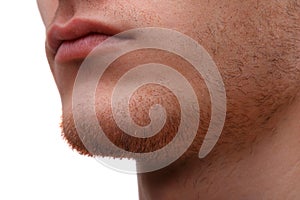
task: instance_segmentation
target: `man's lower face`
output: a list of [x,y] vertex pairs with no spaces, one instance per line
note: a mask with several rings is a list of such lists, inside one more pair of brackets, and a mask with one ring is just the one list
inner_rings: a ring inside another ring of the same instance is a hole
[[[222,143],[230,145],[248,145],[253,130],[263,127],[266,122],[280,106],[287,104],[296,94],[300,79],[296,56],[299,49],[299,33],[295,27],[299,27],[299,23],[290,15],[298,15],[293,10],[289,10],[283,2],[279,4],[277,1],[266,1],[258,5],[256,1],[235,2],[217,1],[197,3],[190,1],[190,7],[186,1],[182,9],[169,1],[162,1],[161,7],[148,3],[146,8],[137,1],[131,6],[121,6],[114,1],[113,5],[120,9],[115,12],[108,12],[110,3],[105,11],[106,15],[100,17],[106,16],[124,23],[126,28],[134,28],[150,26],[159,26],[177,30],[188,35],[194,39],[207,50],[217,65],[225,85],[227,97],[227,103],[226,122],[221,136],[217,145]],[[118,147],[129,152],[140,153],[152,152],[162,148],[173,140],[181,120],[180,104],[171,92],[166,88],[153,84],[142,87],[133,94],[129,102],[129,112],[133,121],[138,125],[143,126],[150,124],[149,111],[154,104],[161,104],[165,109],[167,118],[165,124],[159,133],[147,139],[140,138],[124,133],[115,121],[112,110],[111,97],[116,83],[120,77],[130,69],[144,63],[163,63],[174,68],[184,75],[193,87],[199,103],[200,113],[199,126],[193,144],[185,153],[197,154],[207,131],[211,116],[211,106],[210,95],[202,76],[197,76],[183,59],[166,52],[148,50],[129,54],[113,63],[101,79],[96,91],[95,106],[98,123],[102,128],[109,140]],[[77,133],[72,110],[72,92],[77,73],[82,61],[75,60],[58,67],[53,54],[48,52],[48,58],[61,95],[63,107],[63,134],[71,146],[83,154],[119,157],[128,157],[124,152],[109,148],[97,134],[89,132],[96,124],[85,124],[87,136],[81,138]],[[84,4],[78,12],[78,16],[91,7]],[[91,18],[98,19],[99,11],[91,9],[90,13],[96,15]],[[82,115],[87,118],[91,116],[82,106]],[[170,13],[162,12],[161,8],[169,8]],[[62,17],[58,16],[57,21],[65,20],[68,16]],[[188,131],[182,141],[190,137]],[[194,113],[190,113],[192,125]],[[123,85],[126,89],[126,84],[131,84],[130,80]],[[120,10],[125,11],[121,16]],[[104,9],[102,5],[98,9]]]

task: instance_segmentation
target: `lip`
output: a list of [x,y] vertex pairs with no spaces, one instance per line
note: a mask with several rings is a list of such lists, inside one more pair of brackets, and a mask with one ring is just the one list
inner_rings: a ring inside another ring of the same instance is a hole
[[115,28],[102,23],[85,19],[73,19],[68,23],[63,25],[55,24],[52,25],[47,33],[47,46],[53,54],[55,61],[60,62],[65,62],[76,59],[81,59],[86,57],[90,51],[105,40],[121,32],[121,31]]

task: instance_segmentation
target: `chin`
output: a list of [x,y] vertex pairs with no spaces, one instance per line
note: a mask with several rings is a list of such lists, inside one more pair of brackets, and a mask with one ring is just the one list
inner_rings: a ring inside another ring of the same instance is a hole
[[[171,65],[181,64],[177,70],[183,72],[192,80],[191,83],[195,90],[197,100],[199,104],[201,120],[193,116],[200,113],[195,112],[188,113],[188,120],[186,121],[182,130],[186,130],[177,141],[175,146],[162,154],[160,159],[168,158],[172,154],[181,151],[181,155],[189,152],[198,155],[200,144],[206,132],[210,118],[210,102],[208,92],[202,79],[193,77],[189,70],[187,70],[187,63],[183,62],[181,58],[175,59],[168,54],[162,54],[165,56],[157,56],[156,50],[149,58],[144,56],[144,52],[140,52],[140,56],[136,57],[137,52],[134,54],[126,55],[126,58],[121,58],[115,62],[108,68],[100,79],[96,88],[95,95],[94,109],[91,111],[85,103],[81,104],[78,112],[80,117],[74,117],[74,111],[72,107],[74,103],[74,97],[72,93],[61,96],[62,100],[63,113],[61,126],[62,128],[63,136],[69,144],[71,148],[76,150],[81,154],[91,156],[98,156],[118,158],[128,158],[137,159],[132,155],[141,154],[146,154],[151,156],[151,153],[158,151],[173,142],[177,134],[182,121],[182,117],[181,108],[182,104],[188,104],[192,101],[190,97],[186,95],[183,103],[179,101],[176,95],[169,88],[159,84],[151,83],[143,85],[134,90],[127,103],[126,102],[131,120],[131,124],[126,121],[122,115],[123,110],[113,110],[112,101],[113,92],[121,77],[131,69],[142,63],[147,63],[154,58],[158,59],[158,63],[167,61],[172,62]],[[143,137],[135,136],[136,128],[131,128],[125,131],[123,127],[131,127],[133,122],[138,127],[145,127],[153,125],[154,132],[151,136]],[[156,118],[151,116],[151,112],[156,105],[160,105],[164,109],[164,124],[157,129],[154,122],[162,119],[159,113]],[[127,90],[128,87],[136,81],[135,79],[127,79],[121,86],[121,91]],[[88,95],[84,89],[79,96],[84,100]],[[195,124],[199,124],[192,133],[188,131],[190,126],[195,126]],[[86,80],[79,85],[84,88],[88,81]],[[98,127],[100,127],[104,134],[99,134]],[[187,145],[187,140],[190,143],[189,148],[183,147]],[[92,119],[94,114],[96,117],[96,121]],[[122,98],[122,94],[116,93]],[[81,127],[80,132],[78,128]]]
[[[87,118],[91,118],[91,113],[87,113],[87,109],[83,105],[80,114],[86,118],[81,120],[80,119],[75,122],[71,106],[64,106],[61,126],[63,131],[63,136],[72,148],[76,150],[81,154],[91,156],[99,156],[119,158],[131,158],[132,153],[150,153],[163,148],[173,140],[178,130],[181,118],[180,115],[179,103],[174,95],[167,88],[157,85],[148,85],[137,90],[131,98],[129,106],[130,112],[133,122],[139,126],[146,126],[150,124],[151,120],[149,116],[149,111],[153,105],[161,105],[166,110],[166,120],[163,126],[158,133],[150,137],[142,138],[133,136],[135,131],[134,129],[130,129],[131,133],[125,132],[120,128],[115,119],[117,116],[113,114],[112,108],[109,97],[111,95],[105,87],[98,88],[97,93],[97,102],[95,106],[97,119],[98,124],[93,124],[91,120],[87,120]],[[98,134],[96,130],[96,126],[101,127],[105,135]],[[85,127],[84,131],[78,132],[75,126],[80,126]],[[127,125],[125,121],[122,126]],[[189,137],[188,132],[185,137]],[[112,148],[111,144],[113,144],[115,148]]]

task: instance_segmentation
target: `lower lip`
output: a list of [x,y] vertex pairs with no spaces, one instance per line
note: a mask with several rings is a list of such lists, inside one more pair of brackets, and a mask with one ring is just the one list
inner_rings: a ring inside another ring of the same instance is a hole
[[68,41],[64,41],[60,46],[55,56],[55,61],[61,63],[77,60],[81,60],[87,57],[92,50],[99,45],[104,41],[109,38],[111,37],[111,36],[99,34],[91,34],[84,37],[80,38],[76,40]]

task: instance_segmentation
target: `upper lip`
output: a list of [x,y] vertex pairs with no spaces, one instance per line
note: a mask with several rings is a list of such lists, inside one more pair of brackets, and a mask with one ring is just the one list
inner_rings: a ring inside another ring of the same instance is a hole
[[50,27],[48,32],[47,33],[47,45],[51,51],[52,51],[55,55],[61,44],[65,41],[69,41],[78,39],[93,33],[98,33],[104,35],[112,36],[120,32],[120,31],[115,28],[103,23],[86,19],[74,19],[64,25],[54,24]]

